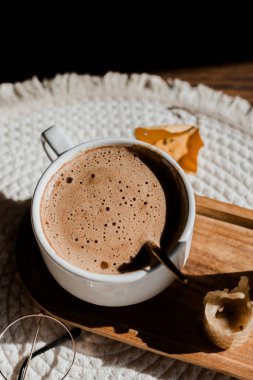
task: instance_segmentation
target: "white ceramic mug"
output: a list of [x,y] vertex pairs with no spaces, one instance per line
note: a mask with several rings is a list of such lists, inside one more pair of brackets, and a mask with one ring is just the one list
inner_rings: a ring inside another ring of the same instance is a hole
[[147,147],[157,153],[178,171],[185,187],[188,200],[188,212],[187,219],[182,234],[169,257],[180,270],[184,266],[189,255],[195,216],[195,201],[192,189],[186,175],[176,162],[167,154],[148,144],[133,139],[119,138],[106,138],[89,141],[73,147],[66,139],[57,127],[51,127],[42,133],[42,142],[45,150],[52,162],[40,179],[35,190],[32,202],[31,215],[33,230],[43,258],[49,271],[58,283],[66,290],[73,295],[81,299],[94,304],[106,306],[126,306],[144,301],[156,295],[167,287],[175,278],[173,274],[168,271],[166,267],[161,264],[127,273],[111,275],[93,273],[74,266],[57,255],[47,240],[43,231],[40,214],[40,206],[42,197],[47,184],[52,177],[63,165],[71,160],[85,151],[98,147],[116,145],[127,146],[136,145]]

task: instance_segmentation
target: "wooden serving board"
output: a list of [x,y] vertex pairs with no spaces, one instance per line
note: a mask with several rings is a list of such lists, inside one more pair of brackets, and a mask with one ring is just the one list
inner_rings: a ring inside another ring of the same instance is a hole
[[[24,219],[21,227],[17,244],[17,256],[18,268],[22,279],[28,291],[34,300],[48,313],[68,323],[107,337],[147,350],[244,379],[253,379],[253,332],[247,343],[238,348],[222,351],[209,342],[204,334],[202,326],[203,298],[207,291],[234,287],[238,282],[241,275],[248,275],[253,290],[253,211],[208,199],[196,196],[197,214],[190,257],[183,272],[189,276],[189,284],[184,285],[176,281],[159,295],[147,301],[133,306],[113,308],[93,305],[80,300],[71,295],[59,286],[48,272],[41,257],[32,232],[29,215]],[[253,299],[253,291],[250,298]]]

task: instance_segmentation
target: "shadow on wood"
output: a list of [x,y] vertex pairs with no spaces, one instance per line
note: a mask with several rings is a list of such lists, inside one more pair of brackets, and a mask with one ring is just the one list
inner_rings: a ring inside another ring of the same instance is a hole
[[67,322],[95,332],[142,348],[147,349],[167,355],[201,352],[212,353],[221,351],[205,338],[202,325],[203,299],[207,291],[227,288],[231,289],[237,285],[241,275],[247,275],[250,279],[251,286],[253,289],[253,272],[246,272],[226,273],[211,275],[189,276],[189,285],[184,285],[176,281],[164,291],[154,298],[136,305],[125,307],[105,307],[93,305],[78,299],[62,289],[49,273],[39,252],[31,227],[29,215],[27,214],[22,223],[17,244],[17,259],[19,271],[22,279],[31,296],[45,311]]

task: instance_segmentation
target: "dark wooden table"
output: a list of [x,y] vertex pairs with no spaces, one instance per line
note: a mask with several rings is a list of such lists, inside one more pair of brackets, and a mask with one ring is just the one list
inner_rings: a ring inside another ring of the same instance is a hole
[[168,71],[156,73],[165,79],[169,77],[174,78],[179,78],[189,82],[193,85],[200,83],[205,84],[215,89],[220,90],[232,96],[240,96],[248,100],[253,106],[253,62],[244,62],[246,63],[229,64],[217,66],[207,67],[176,69]]

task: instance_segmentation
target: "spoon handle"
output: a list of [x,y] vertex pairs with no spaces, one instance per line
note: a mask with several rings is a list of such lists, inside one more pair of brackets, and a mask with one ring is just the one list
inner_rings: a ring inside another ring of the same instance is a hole
[[188,281],[188,280],[185,275],[182,274],[182,273],[176,266],[168,257],[169,256],[163,255],[163,256],[157,253],[156,250],[149,246],[149,248],[152,254],[171,272],[181,281],[184,283],[187,283]]

